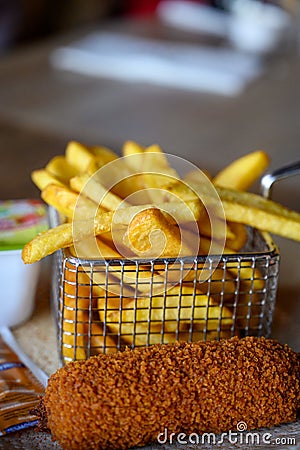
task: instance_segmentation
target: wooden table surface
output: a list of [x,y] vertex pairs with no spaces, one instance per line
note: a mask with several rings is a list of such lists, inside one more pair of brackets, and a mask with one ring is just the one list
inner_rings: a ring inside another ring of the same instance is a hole
[[[271,60],[268,69],[262,78],[250,85],[241,95],[230,97],[165,88],[142,83],[133,84],[101,78],[93,78],[55,70],[49,65],[49,54],[58,45],[72,41],[75,35],[67,35],[12,52],[0,59],[0,199],[38,197],[39,193],[30,180],[30,172],[45,165],[52,156],[63,153],[68,140],[78,140],[90,144],[104,144],[119,152],[124,141],[131,138],[143,144],[159,143],[165,151],[185,158],[214,174],[232,160],[248,152],[258,149],[265,149],[271,157],[271,170],[300,159],[300,97],[299,80],[300,58],[296,50],[280,54]],[[300,309],[300,244],[285,239],[274,237],[282,255],[278,294],[272,336],[288,344],[296,351],[300,351],[300,335],[299,331]],[[43,269],[37,295],[37,308],[31,320],[14,330],[19,343],[48,374],[52,373],[59,364],[56,348],[56,330],[49,306],[50,276],[50,259],[43,262]],[[300,176],[280,183],[274,190],[274,199],[300,212]],[[127,32],[169,38],[173,38],[176,33],[156,23],[148,22],[142,24],[128,23],[106,24],[104,28],[121,30]],[[86,29],[76,35],[83,35]]]

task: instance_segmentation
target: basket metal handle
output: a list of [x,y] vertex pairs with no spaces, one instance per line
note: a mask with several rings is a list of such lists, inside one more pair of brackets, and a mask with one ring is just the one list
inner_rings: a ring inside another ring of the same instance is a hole
[[300,161],[292,163],[276,170],[263,176],[261,180],[261,190],[262,194],[266,199],[271,197],[272,188],[275,183],[280,180],[287,178],[291,176],[298,175],[300,174]]

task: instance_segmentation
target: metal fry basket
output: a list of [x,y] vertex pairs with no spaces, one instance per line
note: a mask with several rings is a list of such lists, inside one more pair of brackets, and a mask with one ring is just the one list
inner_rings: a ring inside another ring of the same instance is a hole
[[[55,256],[52,297],[57,319],[59,347],[62,363],[87,358],[95,354],[116,352],[124,349],[161,343],[170,343],[176,341],[192,341],[217,339],[248,335],[269,336],[270,334],[278,282],[279,266],[279,252],[269,235],[248,227],[248,243],[239,254],[231,254],[190,257],[174,259],[167,258],[157,259],[86,260],[73,257],[68,251],[62,250],[57,252]],[[52,210],[50,217],[55,215]]]

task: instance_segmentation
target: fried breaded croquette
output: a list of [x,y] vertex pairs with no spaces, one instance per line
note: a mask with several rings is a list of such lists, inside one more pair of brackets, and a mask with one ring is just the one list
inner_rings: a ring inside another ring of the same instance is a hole
[[300,402],[300,357],[286,345],[264,338],[247,337],[242,339],[235,337],[227,340],[193,343],[179,343],[127,350],[118,354],[98,355],[87,360],[70,363],[51,376],[42,405],[46,414],[47,424],[54,438],[65,449],[125,449],[157,442],[158,435],[167,429],[168,436],[182,432],[186,434],[210,432],[218,433],[236,429],[238,422],[245,421],[248,430],[295,421]]

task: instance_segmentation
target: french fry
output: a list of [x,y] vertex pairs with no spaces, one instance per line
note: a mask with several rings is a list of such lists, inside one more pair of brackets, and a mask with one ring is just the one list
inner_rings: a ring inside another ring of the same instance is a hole
[[[96,215],[94,221],[84,220],[75,220],[73,224],[67,223],[46,231],[38,235],[24,246],[22,253],[23,260],[26,264],[38,261],[44,257],[53,253],[59,249],[68,247],[81,240],[88,238],[91,234],[98,235],[111,231],[113,223],[116,225],[129,225],[133,217],[147,207],[143,206],[134,206],[116,210],[118,211],[110,211]],[[181,205],[174,203],[164,204],[165,212],[175,217],[178,222],[183,221],[190,220],[188,212],[197,220],[200,216],[202,212],[202,205],[198,202],[188,202],[183,210]]]
[[132,178],[131,180],[134,185],[134,190],[137,191],[143,190],[141,203],[145,203],[142,198],[147,199],[146,202],[155,202],[155,203],[164,201],[164,195],[161,191],[165,185],[169,185],[171,184],[178,179],[178,175],[176,171],[170,167],[166,157],[159,146],[155,145],[145,148],[133,141],[126,141],[123,147],[124,162],[132,172]]
[[68,362],[68,360],[82,360],[86,359],[86,324],[88,320],[88,315],[83,311],[78,311],[71,309],[69,311],[68,306],[64,306],[64,318],[62,322],[62,355],[65,360],[64,362]]
[[52,175],[56,178],[60,180],[65,184],[68,185],[70,179],[78,174],[78,170],[74,167],[67,161],[66,157],[62,155],[59,155],[54,157],[50,160],[46,166],[46,170]]
[[201,273],[202,268],[199,264],[197,271],[193,270],[188,271],[184,278],[184,282],[192,282],[196,281],[198,283],[198,287],[201,291],[209,296],[213,296],[214,298],[221,297],[225,299],[231,299],[234,294],[236,289],[236,285],[235,281],[230,273],[218,267],[210,273],[209,277],[209,281],[201,281],[200,273]]
[[[227,241],[236,238],[236,234],[233,232],[231,224],[227,221],[226,223],[218,217],[212,217],[211,221],[206,211],[204,211],[202,217],[198,222],[198,226],[200,234],[207,237],[212,237],[217,240],[223,240],[225,236]],[[212,235],[213,232],[213,237]]]
[[[96,305],[95,300],[91,295],[91,289],[90,279],[85,271],[81,268],[74,267],[67,263],[65,272],[63,310],[61,310],[62,318],[62,356],[67,359],[86,359],[89,349],[89,356],[99,353],[117,353],[117,348],[116,343],[108,333],[104,334],[103,326],[99,323],[93,321],[92,317],[89,317],[90,312]],[[90,341],[87,339],[90,335]]]
[[143,169],[144,173],[143,176],[144,184],[146,188],[154,188],[161,189],[162,186],[166,187],[175,183],[176,183],[179,178],[179,176],[175,169],[171,168],[169,164],[165,155],[162,150],[159,146],[155,144],[150,146],[145,149],[143,161]]
[[[227,264],[227,269],[228,271],[236,282],[242,278],[244,284],[247,285],[247,288],[252,290],[261,291],[265,286],[265,281],[260,272],[258,268],[252,267],[252,263],[247,261],[239,262],[233,262]],[[237,252],[233,250],[226,247],[219,246],[218,243],[214,243],[214,248],[217,254],[228,254],[237,255]],[[207,255],[210,251],[211,241],[207,239],[202,237],[201,239],[200,246],[203,255]]]
[[[78,202],[78,194],[63,186],[53,184],[48,185],[42,190],[41,195],[42,199],[49,205],[53,206],[55,208],[61,213],[70,219],[73,219],[74,212]],[[76,218],[93,218],[97,209],[95,203],[90,200],[86,198],[81,197],[76,214],[77,214]]]
[[213,239],[222,242],[225,238],[229,243],[237,236],[233,232],[231,228],[231,223],[225,222],[217,217],[213,217],[213,226],[204,209],[201,219],[197,222],[195,227],[195,222],[187,222],[182,224],[182,228],[189,230],[193,233],[204,237]]
[[[191,182],[189,185],[181,181],[177,181],[177,182],[166,188],[166,189],[169,193],[165,193],[165,200],[168,201],[172,201],[172,196],[176,196],[180,199],[185,202],[188,201],[200,201],[199,196],[198,196],[193,188]],[[199,190],[202,186],[199,184],[194,183],[193,186],[196,186]],[[206,198],[210,198],[207,193]]]
[[45,169],[39,169],[32,172],[31,175],[32,180],[37,187],[41,190],[45,189],[49,184],[55,184],[61,186],[65,186],[63,182],[60,181],[60,180]]
[[[108,308],[106,312],[106,318],[109,328],[116,334],[120,332],[123,340],[129,343],[134,335],[135,341],[137,345],[146,345],[147,331],[154,332],[163,325],[167,333],[175,333],[178,326],[178,319],[181,323],[190,324],[192,319],[193,325],[197,324],[198,329],[215,330],[221,318],[222,325],[226,328],[232,327],[232,314],[230,310],[224,306],[220,307],[212,298],[209,298],[199,290],[195,289],[193,285],[185,284],[183,287],[176,286],[168,291],[167,295],[154,296],[150,298],[124,299],[115,299],[113,302],[108,299]],[[100,317],[104,321],[104,311],[98,303]]]
[[245,225],[243,224],[232,222],[227,222],[227,227],[230,227],[231,232],[233,236],[227,236],[226,239],[226,247],[235,250],[233,251],[238,251],[242,249],[246,243],[248,238],[248,235],[247,230]]
[[[129,156],[136,155],[140,155],[144,153],[145,149],[145,148],[136,142],[134,141],[126,141],[123,145],[122,152],[124,157]],[[129,164],[129,167],[135,171],[142,171],[143,169],[140,163],[141,163],[142,159],[139,157],[135,158],[131,157],[133,158],[127,158],[125,162]]]
[[68,143],[65,153],[65,156],[68,163],[74,167],[79,173],[86,172],[91,165],[96,162],[95,157],[88,147],[76,141],[72,141]]
[[151,208],[141,212],[134,217],[130,223],[128,229],[128,247],[139,256],[146,257],[162,257],[166,256],[171,257],[177,257],[182,253],[186,256],[192,254],[192,250],[182,241],[180,231],[177,227],[171,227],[170,224],[159,209],[155,208]]
[[92,146],[88,149],[90,149],[91,153],[93,153],[97,162],[99,168],[104,166],[110,162],[114,161],[114,160],[118,159],[119,156],[113,151],[109,148],[104,146],[94,145],[96,146]]
[[[152,203],[152,199],[149,194],[144,188],[143,184],[141,180],[142,175],[136,174],[129,174],[116,184],[112,187],[111,192],[123,199],[125,199],[133,205],[140,205]],[[128,161],[124,162],[128,164]]]
[[212,232],[214,235],[214,239],[224,239],[225,235],[228,236],[233,237],[230,228],[220,220],[218,219],[214,219],[214,227],[212,230],[212,225],[207,214],[198,222],[198,226],[200,234],[201,235],[208,237],[212,237]]
[[63,358],[78,359],[86,359],[86,327],[89,318],[88,314],[90,305],[90,282],[86,273],[80,269],[76,271],[71,264],[67,263],[64,273],[63,288],[63,309],[60,303],[61,309],[60,313],[62,316],[62,354]]
[[[122,151],[124,158],[124,163],[132,172],[132,176],[130,177],[131,189],[133,189],[135,201],[141,203],[145,203],[144,199],[146,199],[146,202],[151,202],[151,198],[148,193],[144,190],[143,177],[142,172],[144,171],[143,166],[143,159],[141,156],[146,149],[135,141],[126,141],[123,146]],[[142,191],[140,195],[138,191]]]
[[[97,266],[97,269],[92,272],[87,272],[91,280],[93,291],[96,297],[104,299],[106,298],[105,287],[108,292],[118,296],[123,295],[128,297],[134,295],[136,290],[127,281],[126,275],[121,271],[119,265],[106,265]],[[71,254],[79,258],[87,259],[91,259],[95,258],[96,260],[113,259],[118,260],[123,257],[116,251],[100,239],[91,237],[80,241],[79,241],[75,247],[71,246],[70,250]],[[119,282],[122,278],[122,283]]]
[[165,195],[164,191],[168,187],[177,182],[179,176],[175,170],[171,168],[166,157],[159,145],[151,145],[145,149],[142,160],[142,167],[143,171],[142,180],[143,186],[147,191],[152,201],[156,203],[160,203],[164,201]]
[[[216,190],[222,203],[223,209],[227,220],[233,222],[249,225],[260,230],[276,234],[283,237],[300,241],[300,213],[288,209],[278,203],[255,194],[247,192],[238,191],[231,189],[216,187]],[[187,201],[195,200],[199,197],[191,189],[182,183],[178,183],[170,187],[170,191],[179,196],[182,200]],[[201,199],[205,205],[212,207],[219,202],[216,197],[213,197],[204,185],[193,185],[193,188],[202,190]]]
[[[125,266],[122,271],[119,265],[112,265],[106,271],[104,265],[102,271],[99,269],[93,273],[93,277],[92,281],[95,294],[98,298],[105,298],[105,286],[107,289],[108,293],[130,296],[135,295],[150,295],[162,292],[165,286],[165,279],[158,273],[145,267],[139,267],[139,271],[135,266]],[[73,247],[70,248],[70,253],[78,258],[89,259],[112,259],[119,260],[124,257],[111,246],[107,244],[99,238],[95,240],[89,238],[81,241],[76,245],[76,249]]]
[[221,188],[216,188],[221,198],[227,220],[234,222],[242,223],[253,227],[263,231],[267,231],[296,241],[300,241],[300,214],[285,207],[273,201],[264,198],[258,195],[247,192],[243,192]]
[[99,237],[94,237],[92,236],[77,243],[75,248],[72,246],[70,249],[71,254],[79,258],[88,259],[118,259],[122,258],[122,255],[116,251],[116,249],[106,243]]
[[142,332],[131,335],[127,333],[122,334],[122,340],[120,340],[124,342],[124,347],[129,345],[136,347],[149,345],[162,344],[168,344],[176,342],[174,341],[185,342],[189,341],[194,342],[204,340],[208,341],[210,340],[227,338],[231,337],[231,330],[220,330],[219,332],[213,331],[207,331],[199,330],[191,328],[191,332],[179,330],[178,332],[171,332],[167,330],[163,331],[163,327],[160,325],[156,325],[158,326],[153,326],[150,332],[146,329]]
[[53,253],[61,248],[65,248],[73,244],[73,239],[72,224],[66,223],[68,224],[62,224],[57,227],[53,228],[41,233],[23,247],[22,254],[22,258],[25,264],[29,264],[33,263],[39,260],[48,255]]
[[[86,219],[78,221],[71,223],[65,223],[41,233],[23,247],[22,256],[24,263],[29,264],[36,262],[60,249],[66,248],[71,246],[75,243],[91,237],[91,226]],[[101,221],[95,224],[95,234],[101,234],[102,230],[107,228],[110,229],[111,225],[112,216],[107,217],[104,213],[103,216],[107,219],[106,223],[102,224]],[[75,227],[76,231],[73,231]]]
[[[255,151],[244,156],[234,161],[217,174],[215,178],[212,180],[215,185],[226,188],[245,191],[249,189],[252,184],[259,178],[268,166],[270,161],[268,155],[263,151]],[[245,244],[247,240],[247,232],[243,224],[236,224],[232,223],[231,227],[235,232],[235,238],[227,238],[226,243],[227,246],[237,251],[241,249]]]
[[212,181],[217,186],[233,189],[244,191],[248,190],[253,183],[259,178],[266,169],[270,162],[269,157],[265,151],[255,151],[235,160],[216,175]]
[[102,147],[88,147],[90,152],[94,157],[90,162],[85,169],[83,173],[85,173],[90,176],[94,175],[100,169],[110,162],[114,161],[118,158],[116,154],[109,149]]
[[90,356],[96,355],[100,353],[118,353],[117,343],[109,333],[109,329],[105,334],[102,323],[92,322],[89,330],[86,331],[90,333]]
[[[65,223],[53,228],[39,234],[24,246],[22,252],[22,258],[25,264],[30,264],[36,262],[60,249],[66,248],[72,246],[75,241],[81,241],[90,237],[91,233],[91,226],[87,220],[78,221],[71,223]],[[111,216],[106,220],[106,224],[99,223],[95,225],[95,231],[100,233],[104,226],[110,228],[111,224]],[[102,215],[106,218],[105,214]]]
[[96,175],[91,177],[85,173],[75,177],[70,180],[70,185],[72,189],[79,193],[83,193],[87,197],[92,200],[98,205],[108,210],[115,210],[120,207],[124,207],[128,204],[121,199],[121,198],[109,191],[96,180]]
[[95,224],[91,224],[91,221],[87,220],[78,220],[75,222],[62,224],[54,228],[48,230],[38,235],[24,246],[22,252],[22,258],[25,264],[30,264],[36,262],[60,249],[66,248],[72,246],[75,242],[79,242],[90,237],[91,237],[93,230],[95,235],[110,231],[113,219],[113,212],[107,212],[109,213],[100,214]]

